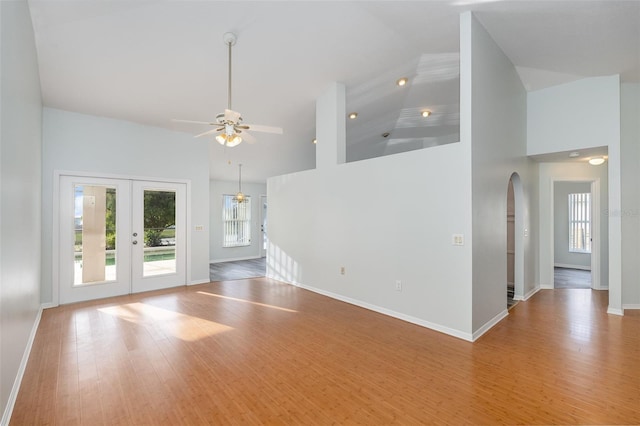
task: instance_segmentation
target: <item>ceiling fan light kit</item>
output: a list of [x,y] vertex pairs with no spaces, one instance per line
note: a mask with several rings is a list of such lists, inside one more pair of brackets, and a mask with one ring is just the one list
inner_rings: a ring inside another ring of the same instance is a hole
[[175,120],[173,121],[201,124],[206,124],[217,128],[206,131],[195,136],[200,137],[220,132],[215,138],[217,142],[226,147],[235,147],[245,140],[249,143],[255,142],[255,138],[247,131],[250,130],[261,132],[277,134],[283,134],[282,128],[276,127],[258,125],[244,124],[240,113],[232,110],[232,46],[236,44],[237,38],[235,34],[228,32],[223,35],[223,41],[228,47],[228,99],[227,108],[224,112],[217,115],[215,121],[211,122],[207,122],[187,120]]

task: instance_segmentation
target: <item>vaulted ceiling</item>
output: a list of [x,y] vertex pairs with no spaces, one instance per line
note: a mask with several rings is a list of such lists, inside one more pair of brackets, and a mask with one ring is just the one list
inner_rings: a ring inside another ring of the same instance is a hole
[[[527,90],[534,90],[590,76],[620,74],[623,81],[640,82],[640,1],[567,1],[357,1],[136,1],[29,0],[38,52],[43,99],[46,106],[166,128],[177,132],[200,133],[207,128],[170,121],[174,118],[210,121],[227,106],[227,49],[221,37],[230,30],[238,37],[233,53],[233,109],[241,112],[246,122],[284,127],[284,135],[255,133],[259,142],[226,149],[209,138],[194,139],[193,143],[211,144],[211,178],[234,181],[239,161],[243,164],[243,179],[262,182],[267,177],[315,167],[315,101],[331,81],[345,82],[350,97],[347,102],[375,111],[374,103],[385,98],[382,76],[391,78],[391,86],[413,65],[417,76],[420,61],[454,57],[459,51],[459,13],[471,9],[515,65]],[[380,123],[380,127],[360,129],[361,134],[347,142],[355,150],[363,150],[362,159],[383,142],[388,153],[390,141],[366,143],[364,133],[376,134],[389,125]],[[397,133],[396,145],[408,139],[438,134],[411,130],[410,121],[404,116],[405,129]],[[379,116],[397,124],[408,95],[396,100],[398,113],[378,111]],[[409,109],[437,103],[414,94]]]

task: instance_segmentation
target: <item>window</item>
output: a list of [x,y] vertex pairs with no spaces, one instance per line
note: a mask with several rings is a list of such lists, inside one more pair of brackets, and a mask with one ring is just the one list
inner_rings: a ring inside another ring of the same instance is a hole
[[591,253],[591,222],[590,218],[591,214],[590,197],[591,193],[574,193],[568,194],[569,222],[569,252]]
[[240,203],[234,199],[236,195],[223,195],[223,207],[222,211],[223,227],[223,247],[230,247],[247,246],[251,244],[251,200],[250,196],[245,196],[245,201]]

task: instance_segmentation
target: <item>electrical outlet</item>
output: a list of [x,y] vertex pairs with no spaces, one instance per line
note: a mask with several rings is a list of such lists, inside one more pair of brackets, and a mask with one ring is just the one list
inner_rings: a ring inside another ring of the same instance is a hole
[[340,269],[340,273],[341,275],[345,275],[346,271],[345,267],[343,265]]
[[452,237],[452,245],[459,246],[463,246],[464,244],[464,238],[463,234],[453,234]]
[[395,290],[399,292],[402,291],[402,284],[401,280],[396,280],[395,283]]

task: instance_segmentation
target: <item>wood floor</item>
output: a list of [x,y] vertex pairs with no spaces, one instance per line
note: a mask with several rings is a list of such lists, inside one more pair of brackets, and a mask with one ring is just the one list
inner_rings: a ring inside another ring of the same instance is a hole
[[265,424],[300,425],[360,424],[371,425],[468,424],[640,424],[640,311],[628,311],[624,317],[606,314],[607,292],[586,290],[542,290],[527,301],[518,303],[505,318],[474,344],[284,284],[263,278],[206,284],[67,306],[44,311],[10,425],[98,425],[105,424],[228,425]]

